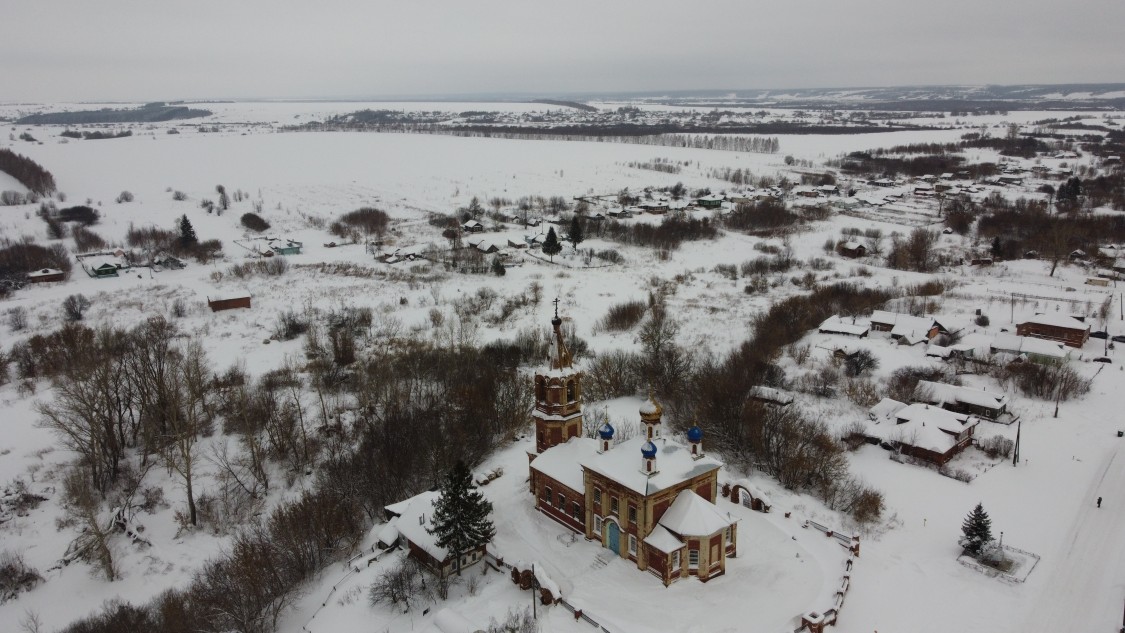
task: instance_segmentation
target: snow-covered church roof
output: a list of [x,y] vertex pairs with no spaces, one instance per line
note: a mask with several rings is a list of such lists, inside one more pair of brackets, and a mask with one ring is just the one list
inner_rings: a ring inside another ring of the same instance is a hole
[[531,468],[579,492],[584,490],[583,469],[589,469],[631,490],[647,496],[722,467],[722,462],[707,455],[694,460],[689,448],[674,440],[660,437],[654,440],[657,450],[654,473],[648,474],[642,472],[642,458],[641,447],[647,440],[643,435],[622,442],[603,453],[598,453],[599,442],[590,438],[572,438],[567,442],[544,451],[532,461]]
[[734,519],[720,512],[715,505],[691,490],[683,490],[677,496],[674,502],[658,521],[659,525],[676,534],[683,536],[706,536],[714,534],[728,527],[734,523]]

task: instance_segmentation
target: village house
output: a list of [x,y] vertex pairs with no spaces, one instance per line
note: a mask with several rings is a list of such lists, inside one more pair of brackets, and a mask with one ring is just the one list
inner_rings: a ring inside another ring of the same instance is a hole
[[724,201],[724,196],[717,194],[710,194],[700,197],[695,200],[695,203],[698,207],[712,209],[721,207]]
[[794,401],[793,396],[781,390],[760,385],[755,385],[749,391],[749,395],[752,400],[763,403],[769,406],[780,407],[790,406]]
[[535,405],[531,415],[536,427],[536,453],[530,453],[530,488],[537,510],[567,528],[592,540],[660,579],[665,585],[693,575],[704,582],[725,573],[727,558],[737,556],[737,521],[716,507],[720,461],[704,453],[702,444],[703,432],[695,426],[686,433],[687,445],[664,435],[662,427],[662,408],[651,396],[639,409],[643,429],[641,436],[616,443],[615,430],[607,421],[597,429],[597,439],[582,437],[582,375],[563,340],[560,328],[562,320],[556,315],[552,322],[555,340],[551,343],[549,366],[535,375]]
[[302,242],[287,239],[277,238],[272,238],[268,240],[266,245],[271,252],[278,255],[295,255],[300,254],[303,246]]
[[995,355],[1006,355],[1040,364],[1057,364],[1069,360],[1070,352],[1064,344],[1044,339],[1001,333],[996,336],[989,345],[989,352]]
[[38,270],[27,274],[31,283],[44,283],[64,281],[66,278],[66,274],[63,270],[48,268]]
[[1009,400],[1008,396],[989,392],[985,390],[930,381],[920,380],[914,392],[915,401],[933,405],[957,413],[973,415],[1008,424],[1016,419],[1008,410]]
[[1069,316],[1056,314],[1038,314],[1033,317],[1017,324],[1016,331],[1017,335],[1037,338],[1060,342],[1070,347],[1081,348],[1089,338],[1090,329],[1089,325]]
[[869,332],[869,327],[865,325],[856,324],[854,319],[850,320],[843,319],[837,315],[833,315],[827,319],[818,326],[818,332],[825,334],[836,334],[866,338]]
[[[403,501],[386,506],[384,510],[387,522],[381,529],[377,537],[379,546],[386,549],[400,545],[404,546],[412,557],[419,561],[439,577],[446,577],[457,569],[455,557],[450,554],[447,549],[438,545],[436,536],[430,532],[434,529],[433,519],[435,503],[441,498],[441,491],[426,491]],[[482,545],[461,555],[460,566],[462,570],[484,560],[487,546]]]
[[938,465],[944,465],[971,444],[974,429],[980,421],[972,416],[955,413],[929,404],[917,403],[908,405],[885,397],[869,411],[870,424],[865,427],[866,436],[889,446],[901,454]]
[[474,233],[482,232],[485,230],[485,226],[480,222],[476,220],[468,220],[461,225],[461,227],[465,232]]
[[932,339],[940,334],[949,332],[932,317],[918,317],[907,314],[879,310],[875,310],[870,318],[871,331],[880,332],[889,332],[892,339],[910,345]]

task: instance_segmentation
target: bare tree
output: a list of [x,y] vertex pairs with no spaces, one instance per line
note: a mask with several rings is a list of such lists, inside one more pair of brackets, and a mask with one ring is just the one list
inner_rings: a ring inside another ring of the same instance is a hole
[[370,587],[368,593],[369,602],[374,606],[385,604],[397,605],[402,603],[404,612],[409,611],[412,605],[429,598],[427,587],[425,581],[425,572],[419,563],[413,557],[405,557],[380,575]]
[[195,450],[196,438],[210,426],[212,421],[212,412],[208,394],[209,390],[210,374],[204,351],[198,341],[192,341],[174,361],[174,368],[171,375],[176,382],[168,391],[171,401],[167,410],[166,431],[162,448],[162,455],[170,472],[174,472],[183,480],[188,506],[190,525],[198,525],[198,516],[193,489],[197,456]]

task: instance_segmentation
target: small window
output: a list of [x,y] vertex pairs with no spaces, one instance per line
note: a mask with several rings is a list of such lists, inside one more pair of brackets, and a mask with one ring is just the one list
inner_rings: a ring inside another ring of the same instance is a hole
[[630,505],[628,510],[629,514],[629,522],[635,524],[637,521],[637,509],[635,505]]
[[558,493],[558,507],[565,512],[565,507],[566,501],[564,493]]
[[725,544],[728,546],[732,544],[732,538],[733,528],[729,526],[725,529]]
[[689,569],[697,569],[699,565],[699,551],[696,549],[690,549],[689,552]]
[[552,492],[551,488],[547,487],[545,490],[545,500],[548,505],[551,505],[552,501]]
[[573,501],[572,506],[572,517],[577,520],[579,520],[581,515],[581,507],[579,503]]
[[636,555],[637,551],[637,540],[635,536],[630,534],[628,541],[628,550],[630,555]]
[[611,498],[611,514],[618,516],[619,514],[619,501],[617,497]]
[[681,554],[679,550],[672,552],[671,559],[671,570],[675,571],[680,569],[681,561]]
[[594,520],[594,530],[598,535],[600,539],[603,525],[602,517],[595,515]]
[[595,504],[600,504],[601,502],[601,490],[595,487],[594,491],[594,495],[593,499]]

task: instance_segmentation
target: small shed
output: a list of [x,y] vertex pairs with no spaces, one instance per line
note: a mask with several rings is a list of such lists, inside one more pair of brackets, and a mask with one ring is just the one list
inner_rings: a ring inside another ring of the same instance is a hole
[[64,281],[66,276],[65,272],[59,269],[45,268],[27,274],[32,283],[43,283]]
[[251,295],[248,293],[226,295],[213,299],[208,296],[207,301],[209,308],[214,312],[225,310],[244,308],[248,309],[251,308]]
[[838,250],[841,255],[851,258],[859,258],[865,256],[867,252],[866,246],[856,241],[846,241],[839,245]]

